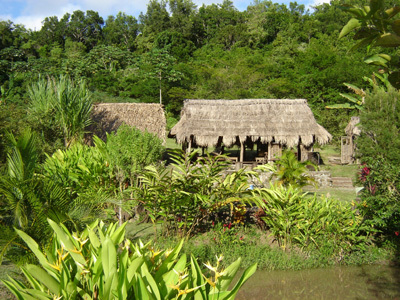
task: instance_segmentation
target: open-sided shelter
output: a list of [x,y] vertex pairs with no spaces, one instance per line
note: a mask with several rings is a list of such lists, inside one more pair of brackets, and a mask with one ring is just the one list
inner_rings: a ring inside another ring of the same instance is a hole
[[325,144],[329,142],[332,136],[321,126],[317,123],[312,112],[305,99],[243,99],[241,100],[185,100],[180,121],[172,128],[170,135],[175,137],[178,143],[185,144],[189,147],[213,147],[237,145],[241,146],[240,161],[243,162],[244,148],[246,144],[257,144],[268,145],[268,160],[272,160],[274,155],[279,155],[282,146],[293,147],[297,146],[299,159],[304,160],[308,159],[308,152],[314,143]]
[[166,120],[163,108],[161,104],[151,103],[102,103],[98,104],[93,104],[92,115],[93,124],[89,130],[104,140],[106,137],[106,133],[110,133],[116,131],[123,122],[129,126],[135,127],[142,131],[146,131],[155,134],[165,143],[166,137]]

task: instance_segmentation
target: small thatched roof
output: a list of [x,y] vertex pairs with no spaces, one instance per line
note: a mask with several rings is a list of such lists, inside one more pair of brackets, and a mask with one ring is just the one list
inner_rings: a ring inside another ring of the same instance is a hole
[[357,126],[360,122],[360,117],[356,116],[353,116],[348,124],[345,129],[345,132],[347,136],[359,136],[361,133],[361,129]]
[[105,139],[106,133],[110,133],[117,130],[122,123],[126,124],[133,127],[134,126],[140,130],[156,134],[159,138],[165,142],[166,136],[166,120],[163,108],[161,104],[147,103],[102,103],[93,105],[92,116],[93,123],[92,128],[93,133],[99,136],[100,138]]
[[324,128],[317,123],[311,110],[308,105],[306,100],[302,99],[291,100],[269,99],[244,99],[242,100],[185,100],[180,121],[172,128],[170,135],[175,136],[178,143],[184,143],[189,141],[191,136],[195,144],[199,146],[216,146],[221,142],[228,147],[239,142],[259,141],[264,144],[270,142],[278,143],[292,147],[301,143],[306,146],[311,146],[315,141],[325,145],[333,137]]

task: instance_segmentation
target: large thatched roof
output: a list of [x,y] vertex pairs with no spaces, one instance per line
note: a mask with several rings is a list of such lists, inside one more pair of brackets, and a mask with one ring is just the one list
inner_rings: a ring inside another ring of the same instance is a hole
[[161,139],[165,142],[166,134],[166,119],[162,105],[151,103],[102,103],[93,105],[92,116],[93,122],[92,131],[101,138],[104,139],[106,134],[117,130],[119,126],[123,123],[133,127],[134,126],[143,131],[147,130],[148,132],[156,134]]
[[223,144],[229,147],[236,143],[250,140],[255,143],[258,139],[263,143],[274,142],[291,147],[297,145],[300,141],[304,146],[309,146],[315,142],[322,144],[328,143],[332,136],[321,126],[317,123],[311,110],[308,105],[306,100],[302,99],[291,100],[269,99],[244,99],[242,100],[185,100],[180,120],[172,129],[170,134],[176,137],[178,143],[183,143],[189,141],[191,136],[195,144],[199,146],[216,146],[222,140]]

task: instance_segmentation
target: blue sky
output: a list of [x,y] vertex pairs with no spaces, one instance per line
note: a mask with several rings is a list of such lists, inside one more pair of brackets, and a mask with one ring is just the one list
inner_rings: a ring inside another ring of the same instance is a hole
[[[45,17],[54,16],[62,17],[67,12],[71,13],[76,10],[83,10],[81,11],[92,10],[97,11],[104,19],[110,15],[115,15],[120,11],[124,12],[130,15],[137,17],[141,11],[145,13],[148,0],[82,0],[78,1],[74,0],[0,0],[0,20],[10,20],[16,24],[22,24],[33,30],[39,30],[41,27],[41,23]],[[234,6],[240,10],[245,10],[252,0],[233,0]],[[297,3],[304,4],[308,7],[314,5],[330,1],[328,0],[298,0]],[[199,7],[203,4],[219,3],[223,0],[193,0]],[[288,4],[291,1],[277,0],[275,2]]]

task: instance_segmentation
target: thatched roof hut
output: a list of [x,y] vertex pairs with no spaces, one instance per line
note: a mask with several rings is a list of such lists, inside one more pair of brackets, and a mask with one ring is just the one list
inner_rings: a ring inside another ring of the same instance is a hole
[[305,99],[245,99],[241,100],[185,100],[180,121],[172,128],[170,135],[175,136],[178,143],[184,144],[188,142],[194,145],[205,147],[210,146],[218,146],[222,142],[225,146],[229,147],[235,144],[242,144],[247,142],[274,143],[292,147],[301,144],[308,147],[314,143],[327,144],[333,136],[315,121],[314,116]]
[[106,133],[110,133],[117,130],[123,122],[129,126],[134,126],[140,130],[156,134],[159,138],[165,142],[166,136],[166,120],[163,108],[161,104],[149,103],[102,103],[93,105],[92,116],[93,123],[91,130],[94,134],[98,135],[100,138],[105,139]]
[[360,122],[360,117],[356,116],[353,116],[348,124],[345,129],[345,131],[346,135],[351,137],[355,136],[359,136],[361,134],[361,130],[358,126]]

